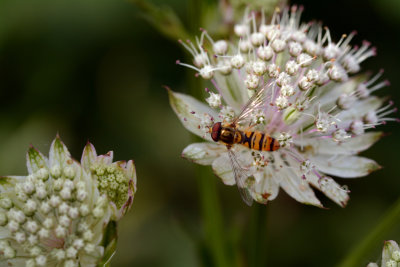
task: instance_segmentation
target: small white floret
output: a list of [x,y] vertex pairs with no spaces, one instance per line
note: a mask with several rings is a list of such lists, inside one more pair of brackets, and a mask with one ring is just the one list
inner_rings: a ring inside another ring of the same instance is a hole
[[72,195],[71,189],[64,187],[66,188],[64,188],[60,191],[60,195],[63,200],[67,200],[71,199]]
[[67,233],[67,229],[64,227],[60,225],[58,225],[55,229],[55,231],[56,237],[61,238],[65,237]]
[[39,226],[36,221],[31,220],[27,222],[25,226],[26,230],[32,234],[34,234],[38,231],[39,227]]
[[268,61],[273,57],[274,53],[273,49],[269,46],[260,46],[257,50],[257,55],[261,60]]
[[29,244],[33,246],[34,245],[38,244],[38,237],[36,235],[32,234],[30,234],[28,238],[28,240]]
[[54,224],[52,218],[46,218],[43,222],[43,226],[48,229],[52,228],[52,227]]
[[20,244],[25,242],[26,240],[26,236],[24,232],[20,231],[20,232],[15,233],[15,240]]
[[252,74],[248,74],[245,79],[244,82],[247,88],[251,90],[257,89],[259,84],[259,76]]
[[16,254],[16,252],[12,247],[8,246],[4,248],[3,252],[4,258],[9,259],[15,258]]
[[66,254],[67,258],[72,258],[72,259],[76,258],[78,252],[75,248],[71,246],[72,247],[67,248],[66,250]]
[[391,258],[392,256],[392,259],[398,262],[400,262],[400,251],[398,250],[394,250],[392,253]]
[[40,266],[46,266],[47,261],[47,257],[44,255],[40,255],[38,256],[37,256],[35,260],[37,265]]
[[75,174],[75,170],[73,166],[66,166],[63,171],[66,178],[70,179],[74,178]]
[[35,173],[36,175],[36,177],[44,181],[48,179],[49,175],[49,171],[45,168],[41,168]]
[[278,97],[275,101],[275,105],[280,109],[284,109],[288,106],[288,102],[289,103],[287,98],[283,96],[278,96]]
[[209,92],[210,96],[206,99],[207,103],[213,108],[217,108],[222,104],[221,99],[221,95],[211,92]]
[[61,215],[63,216],[60,216],[58,220],[60,224],[61,225],[65,227],[68,227],[70,225],[71,221],[69,217],[65,215]]
[[55,165],[51,167],[50,172],[51,176],[54,178],[59,178],[61,175],[61,169],[59,165]]
[[202,78],[205,79],[210,79],[212,78],[214,74],[214,70],[213,70],[212,66],[208,65],[205,65],[204,67],[200,69],[199,73]]
[[9,230],[11,231],[9,232],[15,232],[19,230],[19,225],[20,227],[19,223],[13,220],[11,220],[7,223],[9,224],[7,225]]
[[238,69],[242,68],[245,63],[245,60],[242,55],[238,54],[234,56],[231,59],[231,63],[232,67],[233,67],[237,69]]
[[60,205],[61,201],[60,197],[56,196],[57,195],[52,195],[49,201],[49,204],[53,207],[55,208],[59,206],[57,205]]
[[39,209],[40,211],[41,212],[45,214],[48,214],[52,208],[49,204],[49,202],[47,201],[43,202],[42,202]]
[[213,49],[214,53],[218,55],[222,55],[226,53],[228,49],[228,45],[227,41],[223,40],[219,40],[213,44]]
[[2,198],[0,201],[0,207],[4,209],[9,210],[11,207],[12,209],[13,204],[11,200],[8,198]]
[[68,212],[68,216],[72,219],[76,219],[79,215],[79,211],[77,207],[71,207]]
[[83,204],[79,207],[79,211],[82,217],[83,216],[87,216],[90,212],[90,210],[88,206],[89,205]]

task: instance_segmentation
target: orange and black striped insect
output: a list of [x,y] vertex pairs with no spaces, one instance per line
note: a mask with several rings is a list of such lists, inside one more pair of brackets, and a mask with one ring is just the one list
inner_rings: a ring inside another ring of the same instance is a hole
[[221,142],[225,144],[229,148],[235,144],[239,144],[247,147],[254,150],[263,151],[277,151],[280,147],[279,142],[274,138],[266,134],[259,131],[243,131],[239,130],[235,124],[228,124],[224,125],[220,122],[216,122],[212,127],[211,135],[212,139],[216,142]]
[[258,131],[251,131],[251,125],[244,131],[238,129],[239,121],[248,119],[247,117],[251,116],[252,112],[259,108],[263,108],[265,101],[264,91],[266,87],[259,90],[254,96],[250,98],[237,117],[230,123],[226,123],[218,122],[214,123],[210,130],[211,138],[216,142],[220,142],[226,145],[231,163],[234,177],[240,193],[245,203],[250,206],[252,203],[253,199],[246,185],[247,175],[246,169],[242,168],[235,154],[232,150],[232,146],[236,145],[236,144],[245,146],[253,150],[262,151],[277,151],[280,147],[279,141],[265,133]]

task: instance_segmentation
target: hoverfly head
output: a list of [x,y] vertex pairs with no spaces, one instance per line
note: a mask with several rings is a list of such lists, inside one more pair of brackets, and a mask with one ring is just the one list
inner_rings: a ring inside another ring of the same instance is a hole
[[217,142],[219,141],[222,127],[221,122],[218,122],[214,124],[211,129],[211,136],[214,141]]

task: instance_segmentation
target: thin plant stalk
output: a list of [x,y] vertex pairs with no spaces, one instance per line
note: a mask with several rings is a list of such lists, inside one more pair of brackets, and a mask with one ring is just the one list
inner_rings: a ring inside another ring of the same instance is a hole
[[250,223],[250,228],[248,250],[248,267],[259,267],[266,266],[266,254],[267,230],[266,226],[267,222],[267,207],[264,205],[257,204],[252,207]]
[[196,170],[199,188],[204,226],[205,238],[206,246],[209,251],[208,251],[211,255],[213,266],[224,267],[232,266],[229,262],[227,255],[227,249],[225,232],[223,230],[223,219],[217,191],[216,178],[210,175],[210,171],[205,168],[198,166]]

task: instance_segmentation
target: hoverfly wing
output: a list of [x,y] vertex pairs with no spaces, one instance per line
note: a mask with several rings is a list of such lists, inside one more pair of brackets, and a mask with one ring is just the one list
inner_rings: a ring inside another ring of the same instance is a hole
[[241,166],[234,152],[231,148],[228,148],[228,153],[234,176],[238,189],[243,200],[248,206],[252,206],[253,199],[247,186],[246,185],[246,180],[249,175],[248,175],[246,170],[242,167]]
[[239,124],[249,119],[249,115],[259,109],[265,108],[267,97],[266,91],[267,91],[269,87],[269,83],[261,88],[251,97],[250,98],[242,108],[240,113],[238,115],[233,121],[232,124]]

